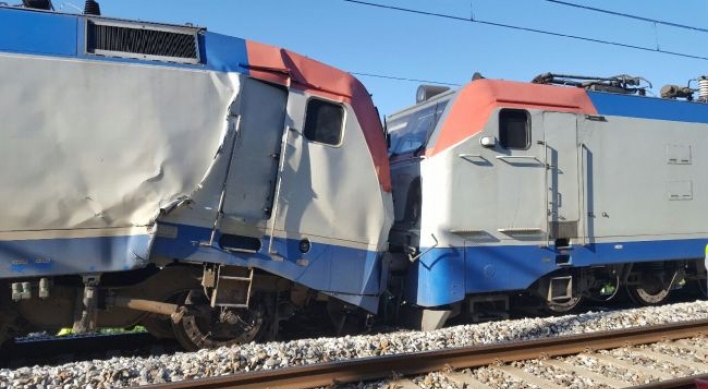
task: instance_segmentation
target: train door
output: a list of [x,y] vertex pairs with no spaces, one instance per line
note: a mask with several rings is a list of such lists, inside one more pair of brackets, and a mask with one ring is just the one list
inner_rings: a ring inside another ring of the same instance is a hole
[[495,173],[497,177],[497,231],[508,238],[523,241],[538,241],[544,239],[547,221],[546,160],[546,152],[541,113],[532,114],[526,110],[516,109],[501,109],[498,114],[499,124],[499,145],[495,149]]
[[[225,217],[239,224],[247,230],[253,231],[258,226],[262,226],[270,218],[278,172],[281,143],[285,126],[286,109],[288,93],[285,89],[247,78],[242,87],[241,96],[232,109],[232,116],[235,121],[236,132],[223,202],[223,213]],[[243,234],[252,236],[252,232]]]
[[548,190],[548,227],[549,239],[555,242],[557,247],[567,246],[573,239],[580,238],[579,228],[580,212],[580,177],[578,172],[579,160],[579,152],[577,136],[577,115],[570,113],[545,112],[543,116],[543,125],[545,132],[546,159],[548,166],[546,179]]
[[325,237],[329,239],[339,238],[338,229],[348,223],[337,219],[338,202],[348,197],[347,193],[356,181],[347,169],[349,152],[344,137],[345,107],[339,102],[322,99],[298,92],[292,92],[288,104],[289,130],[284,139],[282,172],[277,192],[273,218],[269,228],[285,234],[290,239],[310,236]]
[[348,294],[337,296],[342,299],[361,299],[362,295],[368,296],[355,304],[368,306],[375,310],[378,303],[379,283],[380,279],[376,264],[378,254],[371,246],[376,246],[385,222],[383,210],[377,206],[376,201],[381,201],[378,180],[373,169],[362,168],[362,156],[369,156],[369,149],[355,118],[343,103],[292,90],[288,102],[288,130],[283,139],[282,162],[273,213],[269,226],[269,235],[276,238],[269,241],[269,251],[272,257],[294,261],[304,274],[297,279],[320,291]]

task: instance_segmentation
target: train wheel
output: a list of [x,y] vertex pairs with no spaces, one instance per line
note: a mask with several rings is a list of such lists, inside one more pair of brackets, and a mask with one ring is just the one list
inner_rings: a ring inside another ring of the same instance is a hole
[[250,309],[220,307],[212,308],[204,292],[200,290],[193,290],[186,294],[184,301],[186,312],[178,323],[173,323],[174,336],[184,348],[191,351],[207,348],[215,348],[246,343],[258,339],[260,335],[264,333],[266,328],[266,318],[264,305],[253,301]]
[[573,297],[560,301],[546,301],[546,307],[551,313],[558,314],[563,314],[568,313],[572,311],[583,301],[582,297]]
[[670,292],[668,288],[664,286],[664,283],[659,276],[649,273],[645,273],[641,275],[638,285],[627,285],[626,288],[628,295],[633,302],[639,305],[646,306],[659,305],[663,303],[668,299]]

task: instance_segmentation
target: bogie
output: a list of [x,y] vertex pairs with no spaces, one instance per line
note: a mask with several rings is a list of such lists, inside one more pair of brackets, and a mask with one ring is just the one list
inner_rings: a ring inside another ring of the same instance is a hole
[[174,331],[175,337],[186,350],[197,350],[205,348],[215,348],[240,344],[258,340],[267,331],[269,320],[263,303],[256,298],[248,308],[211,307],[210,302],[202,290],[196,289],[184,293],[184,297],[181,302],[185,309],[184,315],[172,324]]

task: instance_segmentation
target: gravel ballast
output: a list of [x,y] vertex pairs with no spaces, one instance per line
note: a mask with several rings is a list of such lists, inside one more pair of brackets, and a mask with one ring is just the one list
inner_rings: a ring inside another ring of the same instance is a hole
[[52,366],[37,366],[14,369],[0,369],[0,388],[16,388],[61,389],[130,387],[278,368],[385,355],[534,339],[704,319],[708,317],[708,300],[696,302],[604,312],[588,312],[576,315],[553,317],[519,319],[451,327],[429,332],[407,331],[366,336],[354,336],[297,340],[286,342],[252,343],[234,347],[149,357],[115,357],[105,360],[95,360]]

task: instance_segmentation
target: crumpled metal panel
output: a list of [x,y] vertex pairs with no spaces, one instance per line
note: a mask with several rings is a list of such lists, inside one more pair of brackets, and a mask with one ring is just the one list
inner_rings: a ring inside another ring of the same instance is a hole
[[3,216],[0,220],[0,231],[27,231],[73,229],[95,229],[150,225],[162,206],[191,194],[197,187],[209,169],[225,135],[227,110],[238,83],[238,76],[184,69],[103,62],[95,62],[0,55],[0,116],[3,122],[0,133],[0,196]]

